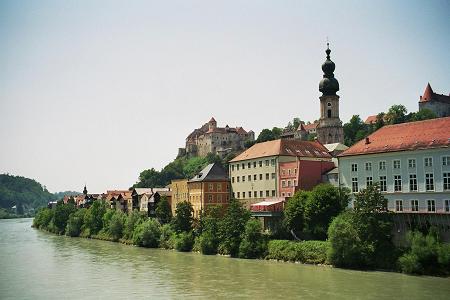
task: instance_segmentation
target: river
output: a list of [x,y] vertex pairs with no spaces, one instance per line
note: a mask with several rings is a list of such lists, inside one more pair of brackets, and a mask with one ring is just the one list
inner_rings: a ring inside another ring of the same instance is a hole
[[434,299],[450,299],[450,278],[419,277],[387,272],[363,272],[326,267],[258,260],[233,259],[219,256],[207,256],[195,253],[182,253],[166,250],[141,248],[103,241],[57,236],[30,228],[33,219],[14,219],[12,220],[0,220],[0,299],[140,299],[144,298],[159,299],[199,298],[210,299],[248,298],[257,299]]

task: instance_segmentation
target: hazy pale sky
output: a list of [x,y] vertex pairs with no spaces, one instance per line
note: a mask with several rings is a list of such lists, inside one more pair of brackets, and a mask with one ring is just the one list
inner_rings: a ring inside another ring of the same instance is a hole
[[137,181],[140,171],[153,167],[159,169],[175,158],[178,147],[183,147],[186,136],[214,116],[220,125],[241,126],[258,134],[261,129],[284,125],[294,117],[312,121],[319,117],[318,85],[322,76],[321,65],[325,59],[326,37],[330,39],[331,57],[336,64],[335,76],[340,82],[340,103],[341,119],[346,123],[353,114],[359,114],[363,120],[369,115],[384,111],[393,104],[404,104],[409,111],[416,111],[419,98],[429,81],[435,92],[447,95],[450,91],[450,1],[185,1],[0,1],[0,172],[35,178],[51,191],[80,190],[86,182],[89,192],[102,192],[108,189],[127,188]]

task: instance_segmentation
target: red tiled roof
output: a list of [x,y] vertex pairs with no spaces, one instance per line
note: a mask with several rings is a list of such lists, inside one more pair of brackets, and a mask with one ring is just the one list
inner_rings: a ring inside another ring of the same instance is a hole
[[320,142],[314,141],[302,141],[286,139],[280,139],[276,140],[270,141],[255,144],[232,160],[232,162],[245,160],[263,157],[280,155],[287,156],[309,157],[322,158],[331,158],[331,157],[327,150]]
[[344,156],[359,155],[377,153],[403,151],[409,151],[421,149],[444,148],[450,147],[450,117],[429,120],[385,126],[368,136],[368,144],[366,144],[366,138],[360,141],[339,155]]
[[424,93],[420,98],[419,102],[437,101],[439,102],[450,103],[450,95],[448,96],[435,93],[434,92],[431,87],[430,83],[428,83],[424,92]]
[[297,129],[297,131],[306,131],[305,127],[303,123],[300,123],[300,124]]
[[308,131],[309,131],[313,129],[317,129],[316,128],[318,124],[318,122],[313,123],[304,125],[304,128]]
[[377,115],[370,115],[372,116],[368,116],[366,120],[363,122],[368,125],[374,123],[376,123],[377,119]]

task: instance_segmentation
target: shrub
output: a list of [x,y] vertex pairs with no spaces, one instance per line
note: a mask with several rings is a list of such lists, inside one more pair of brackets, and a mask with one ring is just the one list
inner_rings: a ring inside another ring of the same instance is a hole
[[194,243],[194,240],[192,232],[182,232],[176,235],[175,244],[175,249],[178,251],[187,252],[191,251]]
[[261,233],[261,224],[258,220],[254,219],[250,219],[246,224],[245,229],[239,249],[239,257],[244,258],[257,258],[262,256],[266,250],[266,244],[263,237]]
[[123,229],[124,231],[126,217],[124,213],[120,211],[116,211],[112,216],[108,226],[108,233],[111,238],[115,241],[119,240],[123,235]]
[[65,232],[66,235],[73,237],[79,236],[81,233],[83,224],[84,216],[86,212],[86,208],[81,208],[76,211],[69,216],[69,220],[68,220]]
[[157,205],[156,210],[155,209],[156,216],[161,223],[162,224],[169,224],[172,218],[171,208],[166,196],[162,196],[160,200]]
[[206,231],[202,233],[200,237],[198,237],[199,250],[202,254],[209,255],[216,254],[218,249],[218,241],[216,236],[210,231]]
[[33,227],[40,229],[47,229],[48,226],[53,217],[53,210],[48,208],[44,208],[40,210],[39,210],[35,217],[33,221]]
[[149,219],[137,225],[132,236],[133,244],[144,247],[154,248],[158,247],[161,233],[160,224],[154,219]]
[[161,226],[161,233],[160,237],[159,246],[160,247],[164,249],[174,249],[174,238],[172,237],[174,234],[174,232],[170,224],[163,224],[165,225]]
[[250,217],[250,212],[242,207],[242,205],[238,200],[232,199],[223,218],[219,223],[219,239],[220,241],[218,249],[219,253],[224,254],[229,254],[232,256],[237,256],[239,253],[239,248],[241,241],[241,233],[244,232],[246,223]]
[[284,240],[273,240],[268,242],[268,253],[266,257],[268,259],[273,259],[287,261],[298,262],[312,264],[323,264],[327,262],[327,251],[329,247],[329,243],[325,241],[304,241],[300,242]]
[[93,202],[92,206],[88,209],[87,210],[84,216],[84,223],[85,229],[88,229],[84,232],[89,232],[89,235],[93,235],[98,233],[103,227],[103,217],[106,212],[107,207],[105,202],[101,200],[97,200]]
[[134,210],[126,217],[125,224],[123,232],[123,238],[127,240],[128,240],[132,239],[134,231],[137,225],[141,223],[143,221],[144,217],[136,210]]
[[66,228],[69,217],[76,209],[74,205],[75,204],[69,203],[71,204],[65,204],[61,201],[59,201],[54,209],[52,232],[59,234],[63,234]]
[[173,228],[176,232],[180,233],[181,232],[188,232],[192,230],[193,218],[193,211],[192,204],[189,202],[185,201],[183,202],[177,203],[175,214],[175,216],[173,220]]

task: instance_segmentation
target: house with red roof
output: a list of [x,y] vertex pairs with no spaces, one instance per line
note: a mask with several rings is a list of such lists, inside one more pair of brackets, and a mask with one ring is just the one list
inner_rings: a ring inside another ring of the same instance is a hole
[[439,117],[445,117],[450,116],[450,94],[448,95],[438,94],[433,91],[431,87],[430,83],[428,83],[422,96],[420,96],[419,103],[419,111],[423,109],[428,109],[432,111]]
[[358,142],[338,156],[339,164],[339,185],[350,188],[354,194],[376,182],[380,184],[381,191],[388,200],[388,209],[397,213],[426,214],[450,214],[450,116],[436,119],[385,126],[376,131],[363,140]]

